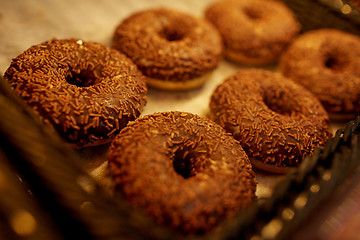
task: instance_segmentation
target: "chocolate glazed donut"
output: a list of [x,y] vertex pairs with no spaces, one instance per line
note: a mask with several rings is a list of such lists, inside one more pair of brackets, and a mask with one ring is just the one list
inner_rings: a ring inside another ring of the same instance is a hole
[[208,20],[213,23],[219,31],[224,43],[226,57],[236,62],[249,65],[263,65],[277,62],[281,54],[298,33],[301,27],[295,16],[292,12],[285,4],[280,1],[266,0],[228,0],[224,1],[218,1],[209,6],[206,10],[205,15]]
[[299,85],[277,73],[259,69],[244,69],[231,76],[218,86],[211,98],[210,107],[213,120],[218,123],[234,136],[241,144],[248,155],[254,167],[267,171],[278,173],[285,173],[292,167],[298,166],[303,158],[311,153],[315,148],[324,144],[331,135],[328,116],[320,102],[308,91]]
[[113,38],[113,47],[130,57],[148,79],[148,85],[157,88],[167,90],[186,90],[195,88],[203,85],[211,73],[217,66],[222,57],[222,43],[220,35],[214,27],[204,19],[196,18],[190,15],[177,11],[164,8],[147,10],[136,13],[123,20],[116,28]]
[[284,75],[302,85],[314,94],[320,100],[332,119],[351,119],[360,113],[360,37],[335,29],[320,29],[305,33],[295,40],[284,54],[280,63],[280,69]]
[[52,125],[63,138],[75,148],[97,145],[110,142],[113,138],[128,122],[138,118],[146,102],[146,96],[147,90],[144,77],[134,64],[124,55],[101,44],[93,42],[85,42],[75,39],[68,40],[51,40],[30,48],[13,60],[10,66],[5,73],[5,77],[9,82],[14,92],[25,100],[40,116],[44,122]]
[[128,199],[130,203],[146,212],[158,223],[187,234],[198,234],[206,232],[212,229],[223,220],[232,216],[237,212],[252,203],[255,199],[255,190],[256,186],[255,177],[248,158],[238,142],[222,128],[213,122],[190,113],[180,112],[165,112],[148,115],[129,123],[113,141],[108,158],[117,193]]

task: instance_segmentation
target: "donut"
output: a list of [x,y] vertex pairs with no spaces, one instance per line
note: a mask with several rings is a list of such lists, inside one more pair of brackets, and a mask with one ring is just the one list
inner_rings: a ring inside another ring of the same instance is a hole
[[277,73],[261,69],[243,69],[228,78],[216,88],[211,97],[210,104],[210,114],[212,119],[233,135],[235,139],[239,141],[255,168],[275,173],[284,173],[297,167],[305,156],[310,155],[316,147],[324,145],[331,135],[328,116],[322,105],[314,95],[301,86]]
[[136,120],[128,124],[113,141],[108,155],[109,165],[114,181],[116,195],[124,196],[135,207],[142,210],[154,219],[157,223],[184,234],[201,234],[209,231],[222,221],[232,216],[237,212],[250,205],[256,198],[255,194],[256,186],[255,176],[248,158],[239,143],[229,134],[224,131],[220,126],[209,120],[190,113],[175,111],[150,114]]
[[214,27],[204,19],[200,19],[181,12],[163,8],[158,8],[138,12],[130,16],[121,22],[117,27],[113,36],[112,47],[126,54],[138,67],[147,78],[147,82],[150,87],[166,90],[187,90],[199,87],[205,83],[222,58],[222,43],[220,35]]
[[351,0],[349,1],[351,5],[355,8],[359,10],[360,8],[360,0]]
[[280,63],[280,67],[281,71],[284,75],[302,85],[314,94],[322,103],[325,109],[329,112],[330,118],[335,120],[352,118],[360,113],[360,69],[359,65],[360,59],[360,37],[335,29],[320,29],[307,32],[299,36],[289,47],[282,57]]
[[301,27],[295,16],[289,8],[282,2],[270,0],[228,0],[215,2],[206,9],[205,16],[219,31],[224,43],[224,53],[227,58],[235,62],[247,65],[262,65],[271,64],[277,62],[281,54],[284,50],[298,33]]
[[75,148],[79,148],[104,144],[110,142],[128,122],[138,118],[146,102],[147,89],[144,76],[128,58],[119,52],[99,43],[93,42],[87,42],[77,39],[68,39],[60,40],[54,39],[31,47],[12,61],[4,76],[8,81],[14,93],[18,95],[38,113],[43,122],[52,126],[67,143]]

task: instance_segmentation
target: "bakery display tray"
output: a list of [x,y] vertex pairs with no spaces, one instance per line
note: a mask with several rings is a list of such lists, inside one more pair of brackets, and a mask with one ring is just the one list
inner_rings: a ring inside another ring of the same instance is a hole
[[[33,239],[173,239],[183,237],[156,225],[139,212],[131,211],[125,200],[112,198],[112,181],[108,174],[106,157],[109,145],[73,151],[66,146],[33,116],[19,100],[11,94],[5,85],[1,85],[1,131],[2,147],[0,153],[2,163],[0,174],[0,187],[5,184],[15,187],[5,189],[9,192],[0,198],[0,216],[13,216],[11,210],[26,209],[35,219],[35,226],[47,226],[37,228],[36,236],[29,230]],[[293,232],[301,229],[304,235],[310,230],[302,225],[323,202],[350,177],[358,175],[359,147],[359,118],[349,122],[332,122],[334,136],[324,148],[320,148],[297,169],[286,175],[276,175],[256,171],[258,184],[257,193],[259,200],[254,206],[223,225],[222,230],[210,233],[199,238],[222,239],[242,238],[247,239],[289,239]],[[2,75],[10,64],[11,60],[33,45],[55,38],[78,38],[87,41],[96,41],[110,46],[113,32],[118,23],[135,11],[161,6],[167,7],[183,11],[201,18],[204,10],[213,0],[192,1],[138,0],[134,1],[98,0],[71,0],[33,1],[17,0],[0,2],[0,74]],[[185,92],[166,92],[149,88],[148,102],[142,115],[171,110],[187,111],[207,118],[210,96],[218,84],[244,66],[223,60],[203,87]],[[299,1],[283,0],[296,13],[303,26],[303,31],[324,27],[334,27],[360,35],[360,13],[345,2],[339,1]],[[7,229],[13,229],[13,222],[5,222],[1,217],[0,232],[4,233],[5,239],[16,239],[17,235]],[[276,64],[263,67],[277,72]]]

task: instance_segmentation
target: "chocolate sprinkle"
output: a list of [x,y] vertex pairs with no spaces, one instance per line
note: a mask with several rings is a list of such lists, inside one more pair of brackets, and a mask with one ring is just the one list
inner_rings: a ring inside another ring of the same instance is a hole
[[213,116],[214,121],[218,123],[234,136],[241,144],[251,160],[255,159],[264,163],[281,167],[298,166],[303,158],[307,155],[311,154],[316,147],[322,146],[331,135],[328,116],[321,104],[310,92],[279,74],[265,70],[257,69],[244,69],[226,79],[214,92],[211,98],[210,106]]
[[335,29],[322,29],[310,31],[304,34],[294,41],[282,58],[280,65],[281,70],[285,76],[292,79],[305,87],[316,95],[329,113],[344,114],[351,114],[356,115],[360,113],[360,38],[357,36]]
[[223,220],[230,217],[254,201],[256,185],[254,173],[248,158],[238,142],[222,128],[213,122],[193,114],[182,112],[165,112],[148,115],[128,124],[114,140],[110,149],[109,158],[109,164],[114,180],[117,192],[125,197],[135,206],[142,209],[158,223],[168,226],[183,233],[200,234],[208,231],[213,228]]
[[5,77],[9,82],[14,92],[24,99],[41,117],[44,122],[52,125],[65,140],[75,147],[81,147],[101,144],[111,141],[116,134],[132,120],[136,119],[140,114],[146,102],[146,95],[147,91],[144,78],[135,65],[126,57],[118,52],[98,43],[92,42],[85,42],[76,39],[62,40],[55,39],[31,47],[12,61],[10,66],[5,73]]
[[130,57],[143,73],[147,77],[169,81],[178,82],[187,81],[210,72],[217,67],[218,63],[221,59],[222,49],[222,45],[221,38],[215,28],[205,20],[196,18],[184,13],[163,8],[138,12],[130,16],[119,24],[115,31],[113,38],[113,47]]

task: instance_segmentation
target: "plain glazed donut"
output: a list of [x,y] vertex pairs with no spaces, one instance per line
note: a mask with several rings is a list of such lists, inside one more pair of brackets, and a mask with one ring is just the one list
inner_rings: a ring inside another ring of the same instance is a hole
[[222,45],[221,38],[215,28],[205,20],[196,18],[181,12],[160,8],[139,12],[130,16],[119,24],[115,31],[113,38],[113,47],[129,56],[148,79],[147,83],[151,87],[168,90],[186,90],[198,87],[205,83],[213,69],[217,67],[222,55]]
[[213,122],[193,114],[182,112],[164,112],[144,116],[128,124],[113,141],[108,158],[115,185],[115,191],[126,197],[133,205],[143,210],[158,223],[187,234],[200,234],[208,231],[213,228],[223,220],[230,217],[254,201],[256,185],[254,173],[248,158],[238,142],[222,128]]
[[287,6],[281,2],[270,0],[227,0],[225,1],[218,1],[207,8],[205,13],[206,19],[213,23],[215,27],[219,30],[223,40],[225,49],[225,57],[236,62],[248,65],[262,65],[276,63],[283,51],[298,33],[300,29],[300,25],[295,16]]
[[75,148],[97,145],[110,142],[113,138],[128,122],[138,118],[146,102],[147,89],[144,77],[131,60],[117,51],[95,42],[85,42],[75,39],[68,40],[52,40],[31,47],[12,61],[10,66],[5,73],[5,77],[9,82],[14,92],[22,98],[38,113],[43,121],[53,126],[62,137]]
[[303,158],[311,153],[315,148],[324,144],[331,135],[328,116],[321,104],[311,93],[299,85],[277,73],[259,69],[244,69],[231,76],[218,86],[211,97],[210,106],[212,119],[233,135],[240,143],[247,154],[254,167],[267,171],[279,173],[283,173],[294,167],[298,166]]
[[335,119],[343,118],[344,119],[353,118],[360,113],[360,37],[335,29],[320,29],[311,31],[299,36],[284,54],[280,63],[281,70],[284,75],[302,85],[316,95],[330,115],[330,118]]

